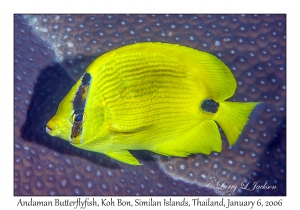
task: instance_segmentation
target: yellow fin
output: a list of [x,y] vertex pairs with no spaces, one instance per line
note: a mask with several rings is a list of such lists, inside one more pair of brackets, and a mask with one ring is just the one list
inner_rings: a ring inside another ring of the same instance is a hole
[[[220,59],[213,55],[209,53],[202,51],[197,50],[190,47],[183,46],[175,44],[155,42],[147,42],[143,43],[140,43],[129,45],[125,47],[118,49],[118,53],[125,51],[135,50],[143,52],[147,51],[152,53],[153,52],[159,52],[174,58],[180,59],[186,65],[188,69],[187,73],[193,78],[198,81],[199,80],[207,85],[204,86],[209,87],[209,96],[218,102],[223,101],[229,98],[233,95],[235,91],[237,86],[236,81],[230,69]],[[199,75],[199,78],[198,77],[194,75]]]
[[223,101],[231,97],[234,93],[236,89],[237,85],[236,81],[230,69],[219,59],[213,55],[205,52],[197,51],[197,59],[195,55],[195,60],[196,64],[195,67],[199,71],[199,75],[203,78],[206,78],[201,81],[207,85],[204,86],[209,87],[208,92],[209,96],[213,99],[218,102]]
[[129,128],[124,126],[118,125],[109,124],[106,128],[111,131],[121,133],[134,133],[142,131],[150,128],[152,126],[146,126],[133,128]]
[[157,148],[157,150],[152,150],[155,152],[163,155],[170,156],[168,155],[176,156],[185,157],[191,154],[201,153],[205,154],[209,154],[213,151],[220,152],[222,149],[222,143],[219,130],[217,124],[212,120],[207,120],[195,126],[191,129],[178,137],[172,141],[162,145]]
[[243,102],[245,103],[237,102],[232,102],[224,101],[220,103],[219,109],[216,115],[215,119],[219,125],[220,125],[224,132],[227,138],[230,145],[231,146],[236,143],[236,142],[244,127],[248,121],[249,120],[249,116],[251,112],[259,102]]
[[120,151],[115,151],[106,153],[104,153],[108,156],[121,162],[132,165],[141,165],[137,159],[133,157],[131,153],[127,150],[122,150]]

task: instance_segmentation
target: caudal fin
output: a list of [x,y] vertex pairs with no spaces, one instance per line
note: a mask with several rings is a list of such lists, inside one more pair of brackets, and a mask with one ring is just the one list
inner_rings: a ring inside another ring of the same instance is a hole
[[219,125],[220,125],[224,132],[227,138],[230,145],[231,146],[236,143],[237,140],[242,131],[249,119],[249,115],[250,115],[255,106],[259,104],[259,102],[246,102],[242,103],[240,102],[236,102],[222,101],[224,102],[220,102],[219,110],[218,111],[215,119]]

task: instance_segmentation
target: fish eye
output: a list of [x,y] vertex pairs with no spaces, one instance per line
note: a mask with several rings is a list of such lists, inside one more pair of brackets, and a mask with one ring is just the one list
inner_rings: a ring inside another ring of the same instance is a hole
[[81,122],[83,119],[83,115],[77,114],[79,115],[75,115],[74,122]]
[[78,125],[82,124],[85,120],[86,118],[86,113],[81,111],[75,111],[73,114],[71,121],[71,123]]

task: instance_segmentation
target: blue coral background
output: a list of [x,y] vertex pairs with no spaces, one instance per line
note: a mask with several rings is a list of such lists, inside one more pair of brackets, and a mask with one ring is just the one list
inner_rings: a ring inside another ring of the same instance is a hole
[[[286,15],[182,15],[178,14],[168,15],[14,15],[14,195],[230,195],[286,195]],[[124,45],[144,41],[157,41],[175,43],[188,46],[214,54],[228,65],[237,79],[238,87],[235,95],[229,101],[259,101],[264,103],[253,116],[235,147],[230,148],[223,134],[223,151],[206,156],[201,154],[193,155],[188,158],[173,158],[161,157],[147,151],[132,151],[143,165],[139,167],[130,166],[111,159],[104,155],[78,149],[61,139],[50,137],[45,131],[45,124],[55,112],[58,104],[92,60],[106,52]],[[216,185],[212,188],[207,188],[206,183],[222,181],[230,185],[236,185],[243,180],[276,186],[273,190],[242,190],[233,192],[217,189]]]

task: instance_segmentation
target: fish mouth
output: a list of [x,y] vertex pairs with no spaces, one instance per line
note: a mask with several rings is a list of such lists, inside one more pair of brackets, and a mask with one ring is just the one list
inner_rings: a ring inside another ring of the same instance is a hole
[[46,132],[49,134],[51,134],[52,129],[50,127],[46,126]]
[[52,136],[56,136],[57,135],[59,131],[58,129],[58,125],[52,120],[51,120],[46,124],[46,128],[45,129],[48,134]]

